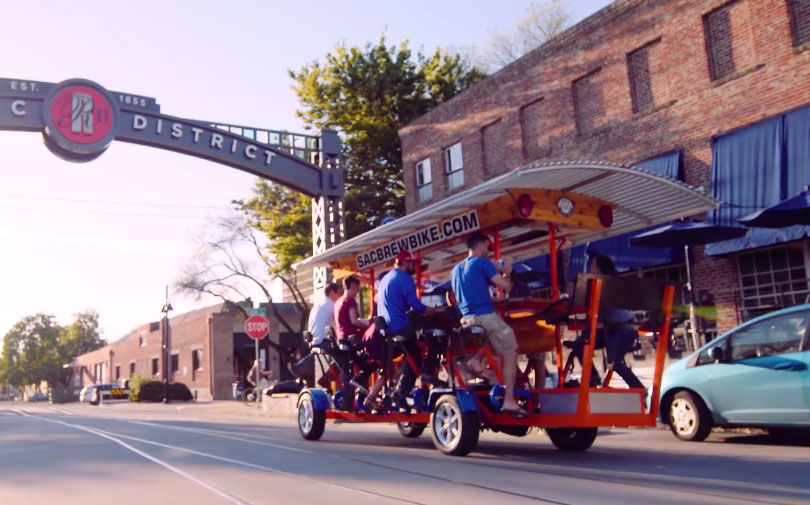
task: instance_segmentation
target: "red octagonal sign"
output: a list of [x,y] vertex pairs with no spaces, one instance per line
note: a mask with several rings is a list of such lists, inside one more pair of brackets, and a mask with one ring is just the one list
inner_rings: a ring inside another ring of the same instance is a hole
[[259,315],[252,315],[245,320],[245,331],[252,339],[260,339],[266,336],[269,332],[269,322],[266,317]]

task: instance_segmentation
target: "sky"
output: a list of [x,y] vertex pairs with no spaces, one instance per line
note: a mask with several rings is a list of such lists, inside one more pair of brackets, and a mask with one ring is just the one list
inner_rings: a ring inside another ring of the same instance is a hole
[[[72,78],[89,78],[107,89],[157,98],[162,114],[279,130],[305,131],[295,114],[298,104],[287,72],[323,57],[341,43],[362,45],[385,34],[390,46],[408,39],[411,48],[428,53],[439,47],[484,47],[494,30],[512,31],[531,1],[456,0],[392,2],[346,0],[342,2],[212,1],[67,2],[54,0],[36,2],[5,0],[2,7],[3,28],[0,32],[0,77],[57,83]],[[167,284],[175,315],[217,302],[181,295],[173,286],[197,249],[196,241],[211,219],[231,214],[231,200],[249,197],[256,177],[232,168],[163,150],[116,142],[98,159],[88,163],[69,163],[48,152],[39,133],[0,131],[0,336],[25,316],[41,313],[53,314],[61,324],[70,324],[75,313],[92,309],[99,313],[102,336],[113,342],[141,324],[160,319]],[[576,22],[609,4],[610,0],[570,0]]]

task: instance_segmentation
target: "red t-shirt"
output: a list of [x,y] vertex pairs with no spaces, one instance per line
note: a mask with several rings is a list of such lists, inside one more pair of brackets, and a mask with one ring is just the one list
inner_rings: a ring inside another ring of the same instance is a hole
[[361,334],[361,329],[351,323],[350,312],[353,308],[357,314],[357,303],[355,298],[344,295],[335,303],[334,311],[336,324],[335,331],[337,339],[342,339],[353,334]]

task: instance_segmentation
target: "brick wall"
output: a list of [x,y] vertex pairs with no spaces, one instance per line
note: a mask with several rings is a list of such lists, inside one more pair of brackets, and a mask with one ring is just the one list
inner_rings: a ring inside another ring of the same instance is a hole
[[[712,137],[810,103],[810,53],[796,43],[795,32],[801,41],[810,36],[808,0],[691,0],[619,0],[482,82],[401,129],[407,212],[446,197],[442,150],[453,143],[462,142],[466,187],[533,161],[592,159],[624,163],[633,163],[680,148],[687,183],[709,187]],[[696,288],[736,287],[736,272],[732,259],[706,258],[701,251],[695,253]],[[413,168],[418,161],[430,157],[433,169],[433,201],[417,203]],[[501,150],[491,146],[491,139],[503,135]],[[720,327],[732,326],[735,320],[727,315]]]
[[[184,383],[199,400],[231,399],[234,376],[234,333],[243,332],[245,318],[239,313],[220,313],[221,304],[170,318],[171,352],[178,354],[178,368],[170,377],[171,381]],[[162,352],[162,321],[143,325],[124,337],[102,348],[78,357],[76,363],[87,368],[81,383],[106,382],[117,382],[114,375],[116,365],[120,366],[121,380],[130,378],[130,363],[135,363],[135,373],[160,379],[163,373]],[[291,305],[281,305],[282,315],[293,328],[297,328],[300,318]],[[273,351],[268,353],[268,368],[274,372],[274,377],[280,377],[280,365],[277,353]],[[279,343],[279,324],[271,314],[270,321],[269,338]],[[196,349],[202,351],[201,369],[195,370],[193,366],[193,353]],[[93,376],[96,365],[106,363],[107,371],[102,378]],[[152,361],[155,357],[158,361],[158,374],[152,374]]]

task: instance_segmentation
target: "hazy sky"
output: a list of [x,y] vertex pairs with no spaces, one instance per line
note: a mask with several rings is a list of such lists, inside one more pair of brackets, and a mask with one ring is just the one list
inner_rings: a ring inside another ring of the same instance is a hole
[[[429,52],[438,47],[484,46],[493,29],[512,29],[531,1],[432,0],[314,2],[239,1],[39,2],[4,0],[2,7],[3,27],[0,31],[0,77],[55,82],[77,77],[93,80],[107,89],[155,97],[166,115],[302,132],[294,113],[297,103],[287,71],[324,56],[340,41],[360,45],[385,33],[390,44],[409,39],[412,48]],[[20,318],[40,312],[52,314],[67,325],[76,311],[98,310],[104,337],[114,341],[139,324],[160,319],[165,285],[169,285],[175,315],[214,301],[185,299],[170,288],[195,248],[194,240],[211,216],[229,214],[230,200],[248,197],[255,178],[238,170],[166,151],[116,142],[97,160],[83,164],[64,162],[46,150],[40,134],[0,131],[0,337]],[[611,3],[607,0],[571,0],[578,20]]]

